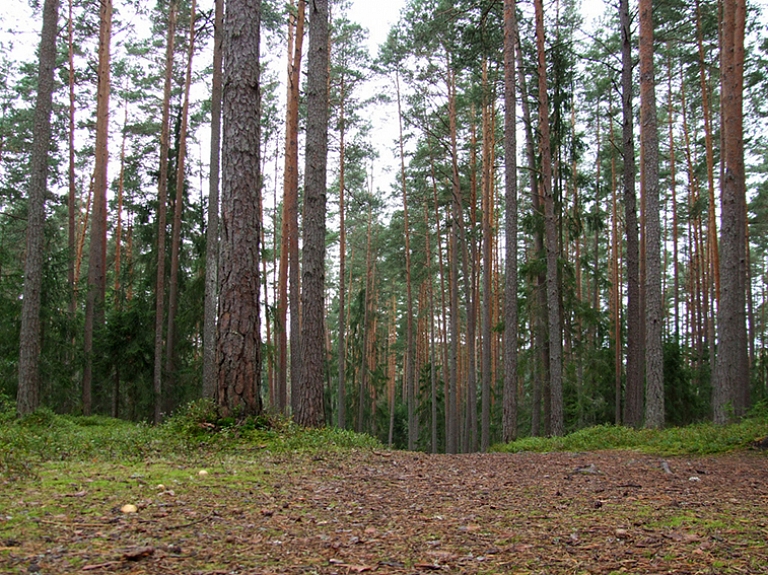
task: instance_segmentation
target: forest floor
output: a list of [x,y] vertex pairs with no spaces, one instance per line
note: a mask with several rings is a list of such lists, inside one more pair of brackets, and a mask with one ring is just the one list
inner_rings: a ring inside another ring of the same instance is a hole
[[[482,454],[451,456],[377,450],[360,450],[323,455],[273,454],[255,448],[207,462],[206,474],[196,465],[181,465],[164,461],[118,464],[60,462],[46,464],[35,479],[0,484],[0,573],[187,574],[313,574],[388,573],[641,574],[768,573],[768,458],[764,452],[746,452],[710,457],[656,457],[631,452]],[[125,504],[136,505],[136,513],[120,511]]]

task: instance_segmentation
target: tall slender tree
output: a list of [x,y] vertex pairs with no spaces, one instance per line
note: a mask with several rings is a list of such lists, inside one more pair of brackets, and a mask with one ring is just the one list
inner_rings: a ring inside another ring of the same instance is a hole
[[504,306],[504,376],[503,399],[503,440],[508,443],[517,437],[517,350],[518,328],[517,292],[518,286],[517,263],[517,165],[515,57],[516,33],[516,0],[504,0],[504,53],[505,119],[504,142],[505,164],[505,237],[506,241],[505,264],[506,277]]
[[109,104],[111,80],[110,75],[112,16],[112,0],[103,0],[100,4],[99,48],[95,149],[93,209],[89,255],[88,293],[86,302],[84,344],[85,363],[82,388],[82,406],[84,414],[89,415],[92,409],[92,391],[94,360],[94,333],[104,324],[104,306],[106,290],[106,256],[107,212]]
[[[298,224],[299,150],[298,138],[301,65],[305,23],[306,0],[299,0],[296,17],[289,18],[286,124],[285,157],[280,259],[278,282],[277,323],[277,400],[275,408],[284,413],[287,408],[288,386],[288,335],[290,331],[290,347],[293,351],[290,357],[290,380],[292,384],[298,383],[300,359],[300,285],[298,239]],[[295,410],[296,395],[292,393],[292,403]],[[287,323],[290,308],[290,330]]]
[[324,345],[324,302],[325,272],[326,190],[328,135],[329,29],[328,0],[309,0],[309,34],[308,71],[306,91],[307,103],[307,127],[305,163],[304,212],[301,307],[302,311],[301,340],[301,368],[294,417],[297,423],[306,426],[319,426],[325,423],[323,395],[325,350]]
[[400,181],[403,206],[403,216],[405,236],[406,307],[406,347],[404,355],[404,370],[405,384],[407,391],[408,427],[408,450],[415,449],[418,433],[416,406],[415,357],[413,326],[413,317],[414,313],[412,291],[410,234],[407,183],[405,165],[405,154],[403,128],[403,121],[399,72],[395,71],[395,78],[399,128]]
[[51,124],[52,99],[55,85],[54,72],[56,61],[56,44],[59,0],[46,0],[43,7],[43,23],[40,42],[38,72],[38,88],[34,116],[34,130],[30,168],[29,195],[27,217],[26,259],[21,321],[19,369],[19,379],[17,395],[17,414],[24,415],[33,411],[39,406],[39,361],[41,346],[41,297],[43,273],[44,230],[45,218],[44,208],[47,185]]
[[260,161],[261,130],[260,115],[260,45],[261,0],[228,0],[226,11],[223,62],[223,97],[221,241],[219,276],[220,293],[219,306],[218,351],[219,372],[216,402],[224,415],[242,414],[246,415],[259,414],[262,409],[260,390],[261,361],[260,306],[260,239],[261,235],[260,204],[261,184]]
[[179,292],[179,282],[182,216],[184,204],[185,171],[187,148],[187,136],[189,120],[190,94],[192,79],[192,67],[195,48],[196,0],[191,1],[189,19],[190,17],[187,51],[187,63],[185,76],[176,167],[176,185],[172,226],[171,253],[166,339],[165,371],[169,386],[173,388],[175,376],[175,358],[176,320]]
[[157,225],[157,247],[155,295],[155,325],[153,382],[154,422],[159,423],[162,416],[162,394],[164,333],[163,328],[165,316],[165,267],[168,173],[168,158],[170,127],[169,121],[175,33],[178,4],[178,0],[170,0],[168,18],[168,26],[166,39],[165,72],[162,109],[159,154],[160,152],[158,184]]
[[208,215],[206,235],[206,275],[203,343],[204,347],[203,366],[203,396],[211,399],[215,397],[217,385],[216,340],[217,276],[219,245],[219,195],[222,91],[222,72],[224,0],[215,0],[214,17],[214,42],[211,105],[211,143],[209,177]]
[[664,425],[664,394],[663,377],[661,263],[661,232],[659,194],[659,148],[654,74],[653,19],[653,0],[639,0],[639,29],[642,173],[641,182],[645,211],[645,355],[646,391],[645,426],[658,429]]
[[541,172],[539,176],[544,197],[545,219],[545,234],[547,273],[546,283],[547,289],[547,307],[549,335],[549,358],[551,406],[550,410],[550,432],[556,436],[564,435],[564,421],[562,383],[562,335],[560,309],[560,296],[558,274],[558,242],[554,194],[552,183],[552,157],[550,143],[549,104],[548,106],[544,17],[542,0],[535,0],[536,38],[538,61],[538,70],[539,130],[540,134],[539,147],[541,158]]
[[713,401],[714,419],[716,423],[725,423],[734,417],[743,415],[748,405],[749,379],[746,321],[746,197],[743,126],[744,38],[745,34],[746,4],[745,0],[724,0],[722,7],[722,47],[721,51],[722,95],[722,164],[721,205],[720,304],[718,308],[718,350],[713,385]]
[[619,11],[620,15],[622,46],[622,107],[623,193],[625,214],[627,279],[627,310],[626,314],[627,334],[626,382],[624,413],[624,425],[639,427],[642,422],[643,394],[642,347],[642,322],[640,302],[639,237],[635,183],[635,156],[633,126],[633,84],[632,77],[633,67],[631,37],[631,23],[628,0],[620,0]]

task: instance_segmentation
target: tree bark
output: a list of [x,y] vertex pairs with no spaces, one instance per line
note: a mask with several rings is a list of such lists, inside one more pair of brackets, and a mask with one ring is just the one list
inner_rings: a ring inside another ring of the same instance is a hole
[[298,218],[298,187],[299,183],[298,160],[299,107],[300,93],[300,76],[305,16],[305,0],[300,0],[295,25],[289,24],[288,58],[289,62],[287,75],[288,79],[286,118],[286,140],[280,261],[278,281],[277,346],[278,357],[277,372],[277,409],[282,413],[286,413],[288,402],[288,310],[290,306],[291,362],[291,383],[298,382],[299,319],[299,299]]
[[164,338],[163,329],[165,310],[165,268],[167,201],[169,135],[170,129],[169,120],[175,32],[178,5],[176,0],[171,0],[169,7],[168,26],[166,46],[165,75],[161,123],[160,146],[160,164],[158,180],[157,235],[157,264],[155,294],[156,299],[154,353],[153,391],[154,397],[154,424],[160,423],[162,416],[162,404],[163,358]]
[[325,421],[323,401],[324,347],[324,316],[326,201],[326,167],[328,143],[329,22],[328,17],[328,0],[310,0],[310,29],[308,59],[307,96],[307,131],[305,161],[304,215],[301,304],[302,310],[301,337],[301,368],[294,419],[301,425],[314,427],[323,425]]
[[504,0],[504,54],[505,118],[504,141],[505,167],[505,239],[506,243],[505,264],[506,279],[504,297],[504,371],[502,431],[504,443],[515,440],[517,436],[517,352],[518,326],[517,293],[518,286],[517,257],[518,240],[517,172],[517,163],[516,110],[517,100],[515,79],[516,9],[516,0]]
[[208,213],[206,236],[206,268],[204,326],[203,342],[204,346],[203,367],[203,397],[213,399],[216,393],[218,377],[218,368],[216,356],[217,343],[216,334],[218,256],[219,252],[219,195],[222,91],[222,62],[224,29],[224,0],[215,0],[214,17],[214,43],[211,106],[211,130],[209,180]]
[[181,231],[184,196],[185,170],[189,108],[190,89],[192,77],[192,66],[195,42],[196,1],[192,0],[190,8],[190,25],[188,39],[187,63],[184,88],[184,97],[181,113],[181,121],[176,169],[176,189],[172,233],[168,307],[166,337],[166,358],[165,372],[167,379],[167,387],[173,388],[175,377],[175,327],[178,302],[178,286],[179,264],[181,245]]
[[223,62],[223,106],[221,240],[219,279],[220,288],[218,344],[219,373],[216,402],[224,416],[260,414],[262,408],[260,389],[261,362],[260,305],[260,250],[261,222],[259,216],[261,176],[260,171],[260,26],[261,0],[229,0],[226,11]]
[[344,79],[342,75],[340,87],[339,118],[339,217],[340,221],[339,244],[339,295],[338,334],[338,410],[337,426],[343,430],[346,425],[346,384],[345,380],[346,364],[345,319],[345,289],[346,267],[346,236],[345,213],[345,139],[346,131],[344,111],[345,97],[345,90]]
[[746,339],[746,192],[743,141],[743,86],[746,4],[744,0],[724,0],[723,5],[723,42],[721,54],[722,88],[722,105],[723,177],[721,193],[721,216],[720,303],[717,316],[718,340],[717,358],[713,382],[713,407],[715,423],[722,424],[744,414],[748,405],[749,372]]
[[94,180],[93,207],[89,256],[88,293],[86,302],[84,343],[85,365],[83,376],[82,397],[83,415],[90,415],[92,408],[92,390],[94,359],[93,341],[94,333],[104,324],[104,307],[106,287],[106,257],[108,162],[108,133],[110,82],[110,51],[112,16],[112,0],[103,0],[100,5],[99,55],[97,99]]
[[620,0],[620,17],[622,33],[622,108],[623,191],[625,215],[627,275],[627,310],[626,314],[627,334],[626,379],[624,414],[624,425],[638,427],[642,424],[643,397],[642,344],[642,322],[640,302],[639,241],[635,186],[635,156],[633,128],[632,92],[633,88],[632,75],[631,28],[628,0]]
[[[536,352],[536,360],[532,362],[533,374],[531,409],[531,436],[541,436],[542,394],[545,383],[549,378],[549,347],[547,342],[546,315],[547,304],[546,295],[546,272],[536,275],[533,288],[534,296],[531,308],[533,331],[533,342]],[[536,177],[536,157],[532,117],[526,80],[524,72],[522,49],[520,43],[518,23],[514,21],[517,71],[521,94],[520,98],[526,139],[526,154],[530,179],[532,208],[537,217],[543,217],[542,199],[539,183]],[[533,247],[536,258],[542,257],[544,250],[544,238],[541,226],[537,226],[533,241]]]
[[543,10],[542,0],[535,0],[536,24],[536,39],[538,59],[539,95],[539,124],[540,138],[539,149],[541,156],[541,184],[544,197],[545,219],[545,236],[547,267],[547,305],[548,313],[550,388],[551,405],[550,410],[550,433],[555,436],[564,435],[564,425],[562,383],[562,334],[560,312],[560,298],[558,280],[558,245],[554,195],[552,187],[552,161],[550,143],[549,111],[547,90],[545,38]]
[[414,450],[418,439],[418,426],[416,418],[416,388],[414,362],[413,313],[413,305],[411,271],[410,229],[409,222],[408,199],[406,180],[403,127],[399,75],[397,71],[395,77],[399,127],[400,174],[404,224],[405,244],[406,299],[406,349],[404,353],[404,372],[406,380],[408,420],[408,450]]
[[481,395],[481,417],[480,450],[486,453],[490,447],[490,418],[492,374],[492,308],[493,286],[492,282],[494,261],[493,256],[493,243],[492,222],[494,207],[493,191],[494,173],[492,154],[492,148],[495,144],[492,117],[495,111],[495,97],[489,93],[487,64],[485,64],[483,81],[487,100],[483,107],[483,171],[482,202],[482,252],[483,256],[482,279],[482,319],[481,326],[482,332],[481,365],[482,376]]
[[40,396],[39,371],[39,360],[41,349],[41,299],[43,272],[44,231],[45,219],[44,206],[48,172],[48,162],[51,133],[52,98],[55,85],[54,72],[56,61],[56,42],[59,4],[58,0],[46,0],[43,7],[43,24],[40,42],[38,76],[38,88],[34,114],[34,130],[31,156],[27,224],[25,271],[21,320],[19,370],[17,397],[17,413],[22,416],[32,412],[39,406]]
[[645,210],[645,361],[646,382],[645,425],[650,428],[661,428],[664,424],[664,395],[662,330],[663,314],[661,281],[661,232],[659,194],[659,148],[655,93],[652,0],[639,0],[640,80],[641,118],[641,151],[643,171],[641,179]]
[[75,269],[77,246],[76,207],[77,201],[76,187],[75,132],[76,128],[75,119],[75,81],[74,58],[74,39],[73,0],[69,0],[67,28],[68,40],[68,77],[69,99],[68,152],[68,238],[69,260],[68,271],[69,287],[71,291],[69,312],[74,320],[77,309],[77,293],[76,289],[77,281]]

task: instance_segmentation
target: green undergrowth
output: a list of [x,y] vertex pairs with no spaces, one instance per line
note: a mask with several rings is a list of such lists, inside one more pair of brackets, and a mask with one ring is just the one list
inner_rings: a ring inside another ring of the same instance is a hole
[[597,426],[580,430],[563,437],[533,437],[525,438],[506,444],[498,444],[493,447],[493,451],[514,453],[523,451],[540,452],[565,451],[632,450],[659,455],[700,455],[725,453],[748,448],[756,441],[768,435],[768,413],[763,411],[733,424],[722,426],[706,423],[695,424],[685,427],[672,427],[664,429],[635,429],[619,426],[609,425]]
[[7,401],[0,401],[0,480],[36,477],[40,465],[49,462],[64,462],[123,463],[197,460],[203,462],[243,453],[263,452],[276,454],[373,448],[380,447],[378,441],[368,436],[334,428],[304,429],[281,417],[269,416],[233,418],[218,418],[213,403],[202,401],[191,404],[159,426],[130,422],[102,416],[77,416],[59,415],[44,407],[21,419],[15,418]]

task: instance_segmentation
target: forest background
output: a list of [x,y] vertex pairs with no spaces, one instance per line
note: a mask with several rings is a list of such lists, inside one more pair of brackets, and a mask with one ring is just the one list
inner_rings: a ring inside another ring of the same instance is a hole
[[[607,8],[594,30],[586,33],[580,7],[573,2],[518,3],[506,44],[502,24],[511,24],[501,1],[410,0],[376,55],[369,53],[365,31],[348,17],[349,4],[332,2],[328,96],[330,112],[323,399],[323,421],[369,433],[399,447],[437,451],[472,451],[520,435],[558,434],[601,423],[659,426],[738,416],[765,399],[768,385],[763,344],[766,329],[765,132],[768,45],[763,7],[747,6],[743,96],[745,164],[741,237],[744,254],[720,263],[717,256],[730,221],[722,202],[726,196],[727,76],[723,67],[726,2],[658,2],[653,10],[650,84],[656,101],[658,204],[650,203],[646,113],[642,111],[643,61],[637,42],[642,11],[623,3]],[[207,249],[211,246],[206,125],[211,121],[214,8],[176,0],[151,6],[128,2],[114,4],[108,137],[98,137],[99,32],[103,29],[103,3],[63,2],[57,32],[42,275],[39,392],[35,402],[65,413],[103,413],[134,420],[156,420],[203,395],[216,396],[204,383]],[[260,261],[262,358],[258,386],[266,412],[295,412],[300,365],[298,265],[288,263],[301,235],[286,224],[287,202],[301,203],[301,185],[290,200],[287,159],[286,60],[298,63],[302,22],[298,6],[262,1]],[[18,398],[27,223],[38,62],[11,49],[13,37],[4,37],[1,65],[0,184],[0,392]],[[715,370],[722,339],[721,271],[734,261],[744,266],[724,273],[744,295],[735,324],[743,331],[745,371],[721,398]],[[98,157],[107,145],[103,317],[88,337],[88,255],[93,248]],[[509,203],[504,122],[510,63],[515,62],[516,205]],[[379,109],[388,109],[394,162],[389,174],[379,169],[382,141],[372,125]],[[646,326],[657,325],[661,372],[650,368]],[[657,321],[650,314],[649,285],[659,286]],[[299,135],[308,121],[302,98],[298,99]],[[504,345],[513,342],[516,366],[510,371]],[[512,331],[506,315],[514,296],[517,318]],[[519,235],[509,236],[511,212],[519,221]],[[647,261],[655,251],[659,258],[657,276]],[[663,383],[656,396],[650,381]]]

